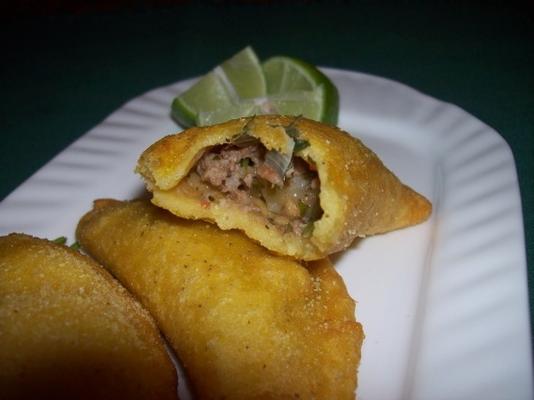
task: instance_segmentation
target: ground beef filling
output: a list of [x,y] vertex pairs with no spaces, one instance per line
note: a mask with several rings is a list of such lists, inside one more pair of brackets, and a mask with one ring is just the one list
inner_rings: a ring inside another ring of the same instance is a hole
[[318,176],[314,166],[295,155],[283,177],[265,161],[266,150],[260,143],[241,147],[230,144],[213,147],[203,155],[189,174],[186,180],[189,187],[201,192],[201,204],[205,207],[209,207],[211,203],[222,198],[229,198],[238,203],[243,210],[260,213],[266,218],[266,226],[272,226],[285,232],[291,232],[308,237],[313,232],[313,222],[319,219],[323,213],[319,203],[319,194],[320,186]]

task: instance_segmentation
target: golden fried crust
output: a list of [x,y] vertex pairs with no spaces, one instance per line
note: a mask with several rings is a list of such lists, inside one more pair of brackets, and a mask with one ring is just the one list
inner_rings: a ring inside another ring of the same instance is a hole
[[[298,119],[280,116],[257,116],[233,120],[222,124],[201,128],[193,128],[178,134],[165,137],[148,148],[139,159],[137,170],[145,179],[148,189],[153,192],[153,203],[185,218],[213,221],[223,229],[241,229],[250,237],[275,252],[305,260],[318,259],[348,247],[355,238],[389,231],[420,223],[430,216],[432,206],[428,200],[400,182],[398,178],[384,166],[377,156],[360,141],[340,129],[303,118]],[[264,218],[253,213],[244,213],[242,207],[236,204],[212,204],[208,207],[190,194],[175,189],[208,147],[230,141],[233,137],[241,132],[247,123],[248,133],[257,137],[269,149],[278,149],[285,153],[287,137],[278,127],[293,124],[300,131],[300,138],[308,141],[311,145],[297,154],[316,165],[321,186],[320,201],[324,214],[315,224],[312,236],[307,239],[292,232],[283,233],[266,227]]]
[[21,234],[0,237],[0,399],[35,399],[39,398],[70,399],[177,399],[176,372],[153,320],[140,304],[101,267],[88,258],[75,251],[48,241]]
[[97,259],[134,293],[153,315],[183,364],[194,392],[200,399],[353,399],[363,334],[360,324],[355,321],[353,300],[349,296],[341,279],[327,260],[311,262],[306,267],[289,258],[275,256],[237,231],[221,231],[216,226],[199,221],[183,220],[146,202],[101,203],[80,221],[77,231],[78,240],[86,251]]

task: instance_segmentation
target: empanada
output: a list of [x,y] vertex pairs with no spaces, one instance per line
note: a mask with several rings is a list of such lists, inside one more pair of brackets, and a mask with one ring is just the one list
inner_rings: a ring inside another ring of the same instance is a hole
[[148,313],[110,274],[88,257],[64,246],[22,234],[12,234],[0,238],[0,399],[9,399],[177,399],[177,375],[155,323]]
[[148,190],[153,193],[153,203],[181,217],[215,222],[222,229],[239,229],[272,251],[305,260],[318,259],[348,247],[356,237],[381,233],[419,223],[425,220],[431,212],[431,205],[428,200],[405,185],[359,140],[337,128],[303,118],[268,115],[237,119],[222,124],[199,128],[192,128],[181,133],[165,137],[148,148],[140,157],[136,170],[145,178]]
[[238,231],[223,231],[209,223],[181,219],[145,201],[126,202],[98,201],[94,210],[82,218],[77,229],[77,236],[82,248],[109,269],[149,310],[181,360],[194,394],[198,399],[325,399],[354,399],[363,335],[361,325],[355,321],[354,302],[349,296],[341,278],[326,259],[303,264],[287,257],[276,256]]

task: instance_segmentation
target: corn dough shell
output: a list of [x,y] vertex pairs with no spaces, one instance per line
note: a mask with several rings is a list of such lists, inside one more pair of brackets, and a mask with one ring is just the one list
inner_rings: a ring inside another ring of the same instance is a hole
[[104,269],[86,256],[64,246],[22,234],[12,234],[0,238],[0,399],[17,399],[177,399],[177,374],[154,321],[142,306]]
[[178,218],[146,201],[125,202],[99,201],[93,210],[83,217],[77,228],[77,237],[83,249],[109,269],[152,313],[183,365],[195,398],[207,400],[223,399],[287,399],[348,400],[354,398],[363,334],[361,325],[355,321],[355,304],[348,294],[343,281],[327,259],[305,263],[286,257],[276,256],[238,231],[222,231],[212,224]]
[[[303,118],[268,115],[237,119],[213,126],[192,128],[180,133],[165,137],[152,145],[141,155],[136,169],[145,179],[148,190],[154,194],[151,202],[183,218],[207,220],[216,223],[221,229],[240,229],[248,236],[274,252],[305,260],[318,259],[348,247],[356,238],[386,232],[420,223],[430,216],[432,205],[427,199],[402,183],[391,171],[387,169],[378,157],[359,140],[338,128]],[[204,207],[199,198],[176,189],[206,150],[212,146],[229,142],[246,128],[249,134],[258,138],[268,150],[274,149],[285,154],[289,152],[288,137],[282,127],[293,123],[300,133],[299,139],[307,140],[310,145],[297,154],[316,166],[320,182],[320,205],[324,212],[321,218],[315,222],[313,233],[309,238],[290,232],[284,233],[266,224],[265,218],[258,214],[243,211],[242,207],[228,200]]]

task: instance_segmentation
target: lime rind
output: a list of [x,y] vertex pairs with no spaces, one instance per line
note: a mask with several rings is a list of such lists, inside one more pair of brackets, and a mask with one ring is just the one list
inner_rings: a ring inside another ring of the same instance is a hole
[[197,118],[197,112],[186,103],[185,103],[181,97],[175,97],[171,105],[171,116],[182,126],[187,128],[195,125]]
[[323,84],[320,88],[323,92],[323,107],[321,116],[319,121],[332,125],[337,125],[338,121],[339,109],[339,94],[336,86],[330,82],[327,84]]

